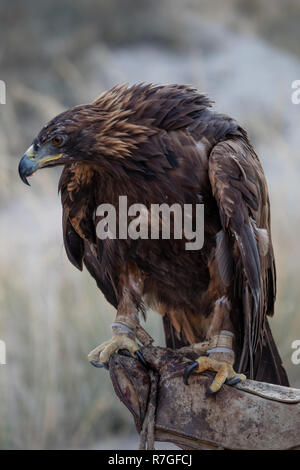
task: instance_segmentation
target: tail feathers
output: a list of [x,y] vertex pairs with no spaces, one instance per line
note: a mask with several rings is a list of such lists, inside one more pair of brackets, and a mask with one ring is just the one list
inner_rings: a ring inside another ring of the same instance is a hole
[[166,347],[173,349],[178,349],[182,347],[186,346],[189,344],[184,335],[182,331],[180,335],[178,333],[173,326],[171,322],[167,313],[163,316],[163,323],[164,331],[165,335]]
[[266,321],[264,343],[260,350],[255,353],[254,362],[254,380],[285,386],[289,386],[289,381],[276,345],[269,325],[268,321]]

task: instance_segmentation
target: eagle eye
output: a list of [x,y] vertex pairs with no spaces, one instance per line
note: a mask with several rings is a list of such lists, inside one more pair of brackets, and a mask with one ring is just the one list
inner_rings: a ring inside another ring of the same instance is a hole
[[55,136],[51,139],[51,143],[56,146],[59,147],[63,144],[65,140],[63,136],[59,135],[56,136]]

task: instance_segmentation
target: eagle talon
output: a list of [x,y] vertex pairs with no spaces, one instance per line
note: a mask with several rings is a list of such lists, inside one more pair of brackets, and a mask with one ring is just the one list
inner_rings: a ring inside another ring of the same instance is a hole
[[134,353],[139,360],[144,366],[147,369],[149,369],[149,365],[145,359],[141,351],[140,350],[136,350],[135,353]]
[[187,367],[184,373],[183,380],[186,386],[187,384],[188,386],[188,379],[194,369],[198,368],[199,365],[197,361],[196,361],[191,364],[191,365]]
[[227,380],[229,379],[227,379],[225,383],[230,386],[233,386],[241,382],[242,382],[242,378],[241,377],[237,377],[235,378]]
[[[122,335],[114,335],[110,340],[106,341],[89,353],[88,358],[89,362],[94,366],[98,368],[103,368],[108,369],[109,360],[112,355],[122,349],[126,349],[133,355],[137,352],[139,348],[135,341],[123,333]],[[142,362],[146,364],[145,359],[140,352],[139,358]]]
[[233,386],[237,384],[246,380],[246,376],[242,374],[237,374],[234,370],[231,364],[227,362],[222,362],[206,356],[200,356],[197,360],[187,367],[184,373],[183,379],[185,384],[188,385],[188,379],[193,371],[200,373],[208,370],[216,372],[216,374],[211,384],[206,393],[206,397],[219,391],[224,383],[228,385]]
[[107,363],[103,363],[95,361],[90,361],[90,364],[97,368],[106,368],[104,369],[109,370],[109,367]]

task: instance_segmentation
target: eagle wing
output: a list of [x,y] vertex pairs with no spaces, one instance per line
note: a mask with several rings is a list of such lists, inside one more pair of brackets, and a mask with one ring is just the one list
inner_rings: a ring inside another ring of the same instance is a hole
[[[234,295],[241,299],[241,304],[243,308],[243,319],[241,323],[243,334],[239,365],[239,369],[244,370],[249,366],[250,370],[250,376],[253,377],[253,370],[258,368],[253,362],[253,357],[259,357],[258,351],[263,347],[265,338],[266,315],[272,315],[276,293],[276,276],[274,258],[270,232],[270,215],[267,185],[262,168],[258,159],[242,130],[238,130],[237,135],[228,136],[228,140],[218,143],[213,149],[209,158],[209,176],[213,194],[217,202],[221,223],[227,242],[223,246],[232,252],[225,259],[234,259],[232,278]],[[220,271],[226,271],[226,267],[222,267]]]

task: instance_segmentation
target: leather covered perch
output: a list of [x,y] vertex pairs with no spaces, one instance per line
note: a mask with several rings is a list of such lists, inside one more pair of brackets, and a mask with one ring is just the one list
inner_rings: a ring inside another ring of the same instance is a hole
[[125,351],[112,355],[109,365],[110,375],[116,394],[133,415],[137,430],[140,434],[140,449],[154,449],[154,441],[168,441],[184,449],[300,449],[300,390],[249,380],[234,387],[226,385],[215,395],[206,397],[205,393],[214,376],[208,372],[191,376],[187,387],[182,380],[183,373],[190,360],[179,351],[152,346],[152,340],[149,336],[141,341],[147,345],[141,350],[150,367],[148,371],[137,359],[129,357]]

